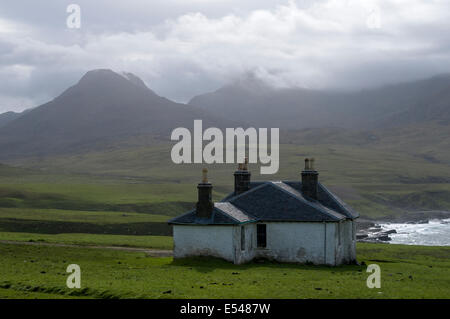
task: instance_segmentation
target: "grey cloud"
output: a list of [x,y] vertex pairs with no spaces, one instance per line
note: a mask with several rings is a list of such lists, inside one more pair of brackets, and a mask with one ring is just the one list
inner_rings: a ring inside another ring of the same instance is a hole
[[[249,71],[273,85],[351,89],[415,79],[450,71],[450,41],[446,33],[450,26],[450,3],[442,1],[413,0],[409,2],[381,0],[311,1],[254,0],[244,1],[170,0],[155,3],[143,0],[113,1],[102,0],[96,1],[17,1],[0,4],[0,112],[13,109],[18,110],[45,102],[76,82],[84,72],[94,68],[110,68],[117,71],[129,71],[138,75],[154,90],[160,94],[178,101],[186,101],[194,95],[215,89]],[[65,27],[66,5],[77,2],[82,8],[82,29],[70,30]],[[374,12],[379,15],[379,26],[374,28],[369,19]]]

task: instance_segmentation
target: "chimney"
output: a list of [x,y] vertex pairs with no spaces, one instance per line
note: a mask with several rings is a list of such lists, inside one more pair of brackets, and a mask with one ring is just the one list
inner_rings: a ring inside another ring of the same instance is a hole
[[238,167],[238,170],[234,172],[235,181],[234,184],[234,191],[235,195],[238,195],[245,192],[249,190],[250,186],[250,180],[251,174],[248,170],[248,158],[245,158],[245,162],[244,163],[240,163]]
[[305,161],[305,169],[301,172],[302,178],[302,193],[306,196],[313,199],[317,199],[318,189],[318,172],[315,170],[314,165],[314,158],[306,158]]
[[214,205],[212,201],[212,184],[208,182],[207,173],[208,171],[205,167],[202,171],[203,175],[202,182],[198,184],[197,189],[198,187],[198,201],[196,205],[196,213],[197,217],[204,218],[209,218],[211,217]]

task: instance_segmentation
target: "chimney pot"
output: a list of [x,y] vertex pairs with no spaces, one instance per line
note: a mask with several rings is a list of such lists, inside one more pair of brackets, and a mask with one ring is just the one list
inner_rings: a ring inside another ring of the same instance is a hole
[[243,170],[247,171],[248,169],[248,157],[245,157],[243,166]]
[[309,170],[310,168],[309,159],[307,158],[305,158],[305,170]]
[[202,183],[208,183],[208,179],[207,175],[208,171],[207,168],[203,168],[202,173]]

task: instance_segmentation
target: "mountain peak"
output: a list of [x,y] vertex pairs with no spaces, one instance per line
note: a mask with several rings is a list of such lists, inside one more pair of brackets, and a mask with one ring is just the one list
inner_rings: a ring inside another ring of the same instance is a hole
[[106,69],[88,71],[76,84],[54,99],[15,119],[0,128],[0,158],[72,152],[76,150],[91,150],[100,147],[140,136],[167,136],[174,127],[190,127],[195,119],[203,119],[207,125],[219,126],[220,121],[205,111],[179,104],[157,95],[145,86],[144,82],[135,75],[130,73],[119,73]]
[[237,89],[249,92],[258,93],[266,91],[270,91],[274,88],[267,83],[264,79],[254,72],[249,71],[242,74],[232,82],[225,87]]
[[142,80],[134,74],[127,72],[118,73],[110,69],[96,69],[86,72],[76,85],[70,88],[64,93],[62,95],[84,92],[96,92],[98,93],[103,92],[104,95],[107,92],[124,92],[128,90],[137,91],[144,91],[154,97],[158,97],[158,95],[146,86]]
[[126,78],[126,79],[134,84],[144,88],[148,88],[144,82],[144,81],[134,74],[129,72],[122,72],[121,75]]
[[95,69],[89,71],[81,78],[79,82],[92,81],[101,81],[114,79],[118,80],[122,80],[124,79],[136,85],[147,88],[144,82],[137,76],[132,73],[128,72],[123,72],[119,73],[114,71],[110,69]]
[[80,80],[77,84],[83,84],[85,83],[89,85],[99,83],[107,83],[111,84],[115,82],[120,83],[120,82],[124,83],[124,80],[135,85],[148,90],[150,89],[145,85],[144,81],[134,74],[129,72],[123,72],[119,73],[114,71],[110,69],[95,69],[87,72]]
[[81,79],[80,80],[80,81],[92,79],[97,79],[111,77],[117,76],[118,74],[110,69],[94,69],[85,73]]

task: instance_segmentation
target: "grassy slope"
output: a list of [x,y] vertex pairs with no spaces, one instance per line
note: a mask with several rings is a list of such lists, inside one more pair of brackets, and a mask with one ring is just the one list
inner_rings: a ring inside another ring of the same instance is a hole
[[84,222],[100,224],[130,223],[147,222],[166,222],[168,217],[164,215],[131,213],[100,211],[61,210],[53,209],[18,208],[0,208],[0,219],[9,218],[14,218],[24,220],[60,221],[65,222]]
[[[20,176],[2,175],[0,182],[0,207],[13,207],[50,208],[74,210],[131,211],[173,216],[191,207],[196,198],[195,184],[199,181],[202,164],[174,165],[170,159],[171,145],[159,146],[119,149],[76,156],[53,157],[35,162],[22,162],[40,169],[39,174],[24,174]],[[261,176],[257,165],[250,165],[253,180],[270,179],[299,179],[304,157],[314,156],[320,173],[320,180],[367,217],[377,217],[401,213],[405,210],[450,210],[450,162],[444,160],[448,151],[444,148],[438,153],[442,156],[426,154],[423,147],[415,153],[415,149],[408,151],[405,145],[394,148],[388,144],[350,145],[308,144],[282,144],[280,148],[280,169],[277,175]],[[234,164],[220,165],[208,165],[210,179],[214,185],[214,200],[219,199],[232,190]],[[49,173],[66,175],[53,175]]]
[[173,240],[171,236],[138,236],[116,235],[92,234],[81,234],[77,233],[69,234],[42,234],[32,233],[10,232],[0,232],[0,240],[15,241],[21,242],[56,243],[79,245],[113,246],[130,247],[136,247],[158,249],[169,250],[173,248]]
[[[150,258],[141,253],[81,248],[71,248],[6,245],[0,244],[0,267],[2,275],[0,281],[0,297],[5,298],[63,297],[116,298],[313,298],[447,298],[450,294],[450,248],[409,246],[376,244],[358,244],[358,259],[368,264],[375,263],[381,266],[381,289],[367,289],[366,284],[368,274],[365,266],[353,266],[331,267],[270,263],[253,263],[237,266],[220,260],[205,258],[179,260],[175,261],[170,258]],[[65,271],[67,266],[72,263],[80,264],[82,274],[82,288],[78,290],[68,290],[65,286],[67,275]]]

